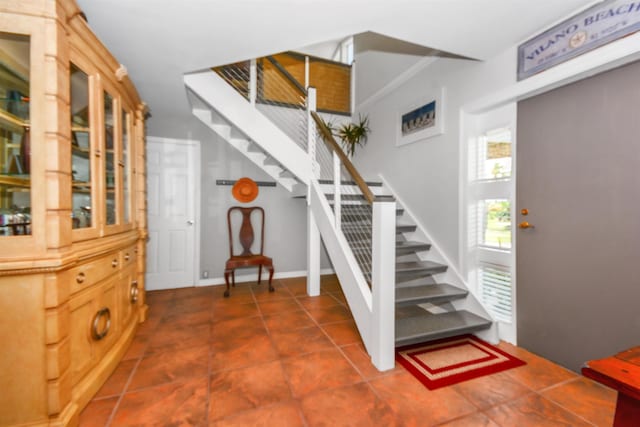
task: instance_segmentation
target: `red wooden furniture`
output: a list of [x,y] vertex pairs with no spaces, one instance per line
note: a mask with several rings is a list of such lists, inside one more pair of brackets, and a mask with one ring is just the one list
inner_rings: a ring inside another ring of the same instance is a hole
[[614,421],[614,427],[635,427],[640,426],[640,345],[604,359],[588,361],[582,369],[583,375],[618,391],[618,396]]
[[[224,275],[226,284],[225,297],[229,297],[230,293],[229,278],[231,274],[232,284],[235,288],[235,269],[258,266],[258,285],[261,281],[262,267],[269,269],[269,291],[273,293],[272,279],[274,272],[272,259],[263,254],[264,246],[264,210],[260,207],[240,207],[236,206],[229,209],[227,215],[229,235],[230,258],[226,262]],[[242,215],[242,220],[239,231],[239,241],[243,249],[241,253],[236,256],[233,245],[234,237],[232,230],[232,213],[238,210]],[[258,213],[260,217],[261,228],[260,233],[260,250],[258,254],[253,254],[250,249],[255,239],[251,218],[254,212]]]

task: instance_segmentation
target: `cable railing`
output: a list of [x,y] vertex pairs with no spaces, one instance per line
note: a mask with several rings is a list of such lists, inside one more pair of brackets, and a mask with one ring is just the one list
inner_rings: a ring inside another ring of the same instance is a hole
[[292,76],[287,71],[273,55],[257,60],[257,92],[256,107],[277,125],[303,149],[307,151],[307,90]]
[[336,219],[336,225],[341,229],[366,280],[371,286],[372,274],[372,207],[375,197],[364,180],[336,141],[331,131],[324,121],[316,112],[311,112],[312,116],[324,143],[315,148],[321,168],[323,180],[329,175],[326,171],[331,171],[332,175],[329,179],[335,187],[332,195],[334,215]]
[[[310,277],[307,284],[309,293],[319,294],[319,272],[320,234],[330,256],[368,353],[379,370],[391,369],[394,365],[395,243],[395,202],[376,199],[317,111],[339,114],[346,113],[338,102],[335,107],[318,108],[317,89],[309,75],[312,69],[310,58],[304,57],[304,67],[300,69],[300,59],[293,54],[281,54],[213,69],[217,73],[307,152],[312,164],[308,184],[307,202],[310,216],[308,241]],[[333,191],[325,192],[319,183],[332,185]],[[336,66],[336,75],[340,76],[341,68]]]
[[307,93],[304,87],[279,62],[276,56],[268,56],[259,59],[226,65],[213,68],[213,70],[265,115],[303,149],[307,151]]

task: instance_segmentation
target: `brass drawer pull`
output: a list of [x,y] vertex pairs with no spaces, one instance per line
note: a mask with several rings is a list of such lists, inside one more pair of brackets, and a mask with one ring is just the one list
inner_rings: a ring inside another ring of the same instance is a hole
[[130,257],[129,253],[126,253],[124,256],[124,260],[127,261],[131,260],[130,259]]
[[116,268],[118,265],[118,260],[116,259],[114,259],[111,264],[113,268]]
[[138,300],[139,293],[138,282],[139,281],[135,280],[131,282],[130,295],[130,302],[131,304],[135,304]]
[[[103,339],[108,333],[110,329],[111,323],[111,316],[109,308],[105,307],[98,311],[94,317],[92,324],[91,337],[96,341]],[[106,318],[104,328],[100,333],[98,330],[102,317]]]
[[79,284],[81,284],[85,281],[86,277],[86,276],[84,272],[79,272],[76,278],[76,282]]

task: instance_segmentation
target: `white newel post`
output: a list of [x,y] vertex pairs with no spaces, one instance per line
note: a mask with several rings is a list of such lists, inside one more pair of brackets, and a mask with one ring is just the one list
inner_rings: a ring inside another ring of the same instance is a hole
[[395,364],[394,352],[395,348],[395,269],[396,207],[395,202],[373,202],[372,236],[372,343],[371,352],[372,362],[378,370],[383,371],[393,369]]
[[257,97],[257,64],[256,59],[251,59],[250,63],[249,98],[251,105],[255,105]]
[[[310,187],[309,185],[307,199],[307,294],[310,296],[318,296],[320,293],[320,270],[321,242],[320,233],[315,220],[310,204]],[[317,179],[320,174],[319,165],[316,159],[316,126],[310,112],[316,112],[316,89],[312,87],[307,87],[307,112],[308,134],[308,152],[313,170],[313,175],[312,179]]]

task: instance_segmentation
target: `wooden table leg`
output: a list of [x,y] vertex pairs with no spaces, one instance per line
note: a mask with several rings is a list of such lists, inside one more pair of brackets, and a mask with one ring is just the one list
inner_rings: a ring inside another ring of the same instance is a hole
[[635,427],[640,426],[640,401],[621,392],[619,392],[616,407],[614,422],[614,427]]

